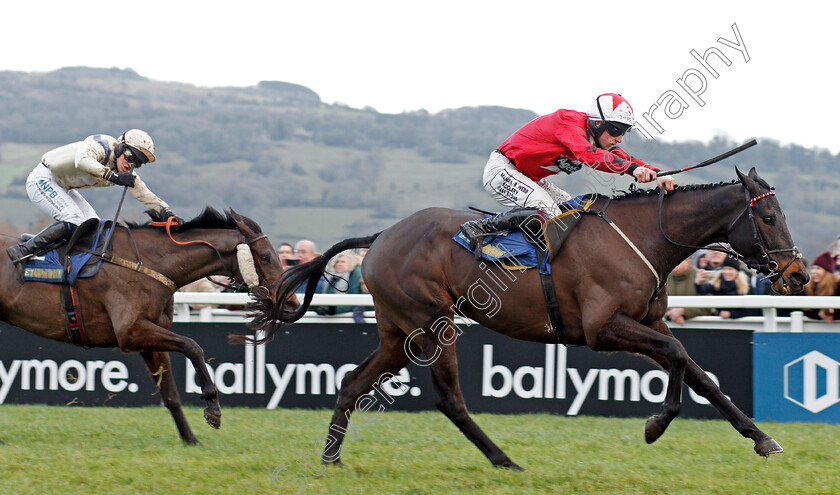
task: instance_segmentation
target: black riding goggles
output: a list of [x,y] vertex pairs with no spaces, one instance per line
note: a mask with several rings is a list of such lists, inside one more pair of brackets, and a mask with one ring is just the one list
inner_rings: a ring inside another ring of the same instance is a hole
[[128,163],[138,168],[144,164],[148,162],[148,158],[140,151],[136,148],[126,144],[123,144],[124,148],[123,155]]
[[630,130],[632,126],[627,124],[616,122],[605,121],[604,123],[607,127],[607,131],[614,137],[619,137],[623,136],[626,132]]

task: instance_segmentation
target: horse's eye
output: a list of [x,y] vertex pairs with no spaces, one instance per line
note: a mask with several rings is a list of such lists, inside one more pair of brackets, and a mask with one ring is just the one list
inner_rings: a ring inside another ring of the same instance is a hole
[[775,224],[775,217],[771,216],[764,216],[763,219],[764,223],[771,226]]
[[263,254],[259,256],[261,262],[266,263],[270,263],[270,256],[267,254]]

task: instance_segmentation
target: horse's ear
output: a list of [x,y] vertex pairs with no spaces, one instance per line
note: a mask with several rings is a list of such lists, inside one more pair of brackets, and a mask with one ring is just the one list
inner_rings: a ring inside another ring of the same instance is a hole
[[[744,187],[749,188],[750,184],[753,182],[750,176],[746,176],[739,170],[737,166],[735,166],[735,170],[738,177],[740,181]],[[755,173],[754,167],[750,172],[751,175]]]
[[755,167],[752,167],[749,172],[748,175],[748,176],[754,180],[756,180],[759,178]]
[[230,218],[237,224],[239,229],[246,228],[251,228],[246,221],[246,217],[235,212],[232,208],[228,208],[227,212]]

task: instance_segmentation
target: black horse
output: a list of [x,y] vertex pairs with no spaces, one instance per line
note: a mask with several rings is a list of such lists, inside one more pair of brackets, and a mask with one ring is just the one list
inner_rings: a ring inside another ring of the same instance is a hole
[[[763,457],[783,449],[740,411],[687,353],[662,320],[668,303],[664,283],[671,270],[700,246],[726,241],[751,265],[769,277],[778,291],[800,291],[808,280],[805,266],[791,239],[783,213],[771,187],[752,169],[747,176],[736,170],[738,182],[683,187],[664,197],[648,192],[613,198],[599,197],[592,210],[604,209],[604,218],[585,214],[550,265],[568,344],[585,345],[597,351],[624,351],[648,356],[670,374],[662,412],[648,419],[644,429],[647,443],[657,440],[680,411],[680,397],[683,381],[712,403],[740,434],[755,441],[754,450]],[[379,347],[343,380],[322,460],[339,464],[344,430],[359,398],[383,377],[392,376],[422,352],[427,357],[437,396],[436,406],[497,466],[519,468],[470,418],[459,387],[453,318],[456,311],[493,330],[517,339],[539,342],[553,342],[556,334],[546,331],[549,321],[538,271],[506,272],[492,264],[475,262],[474,255],[450,240],[462,223],[479,217],[476,213],[427,208],[380,233],[367,237],[342,241],[314,260],[285,272],[278,297],[289,297],[300,283],[308,281],[304,302],[295,312],[283,314],[275,309],[268,327],[267,339],[283,324],[294,322],[308,309],[316,283],[330,258],[344,249],[370,247],[362,267],[363,277],[374,300],[380,340]],[[480,278],[491,276],[506,286],[493,294],[492,312],[487,298],[471,297],[470,290]]]

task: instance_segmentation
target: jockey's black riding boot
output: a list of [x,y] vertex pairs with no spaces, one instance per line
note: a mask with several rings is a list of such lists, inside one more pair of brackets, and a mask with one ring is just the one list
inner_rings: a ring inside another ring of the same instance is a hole
[[462,224],[460,230],[470,243],[470,247],[478,256],[483,245],[485,237],[494,235],[511,230],[515,228],[523,231],[529,236],[538,236],[542,228],[542,222],[539,210],[532,208],[520,208],[499,214],[489,218],[474,220]]
[[25,260],[36,255],[41,254],[40,251],[52,244],[69,237],[75,229],[75,225],[68,222],[57,222],[47,227],[33,237],[22,243],[12,246],[7,249],[7,253],[12,261],[17,267],[18,280],[22,285],[25,267]]

